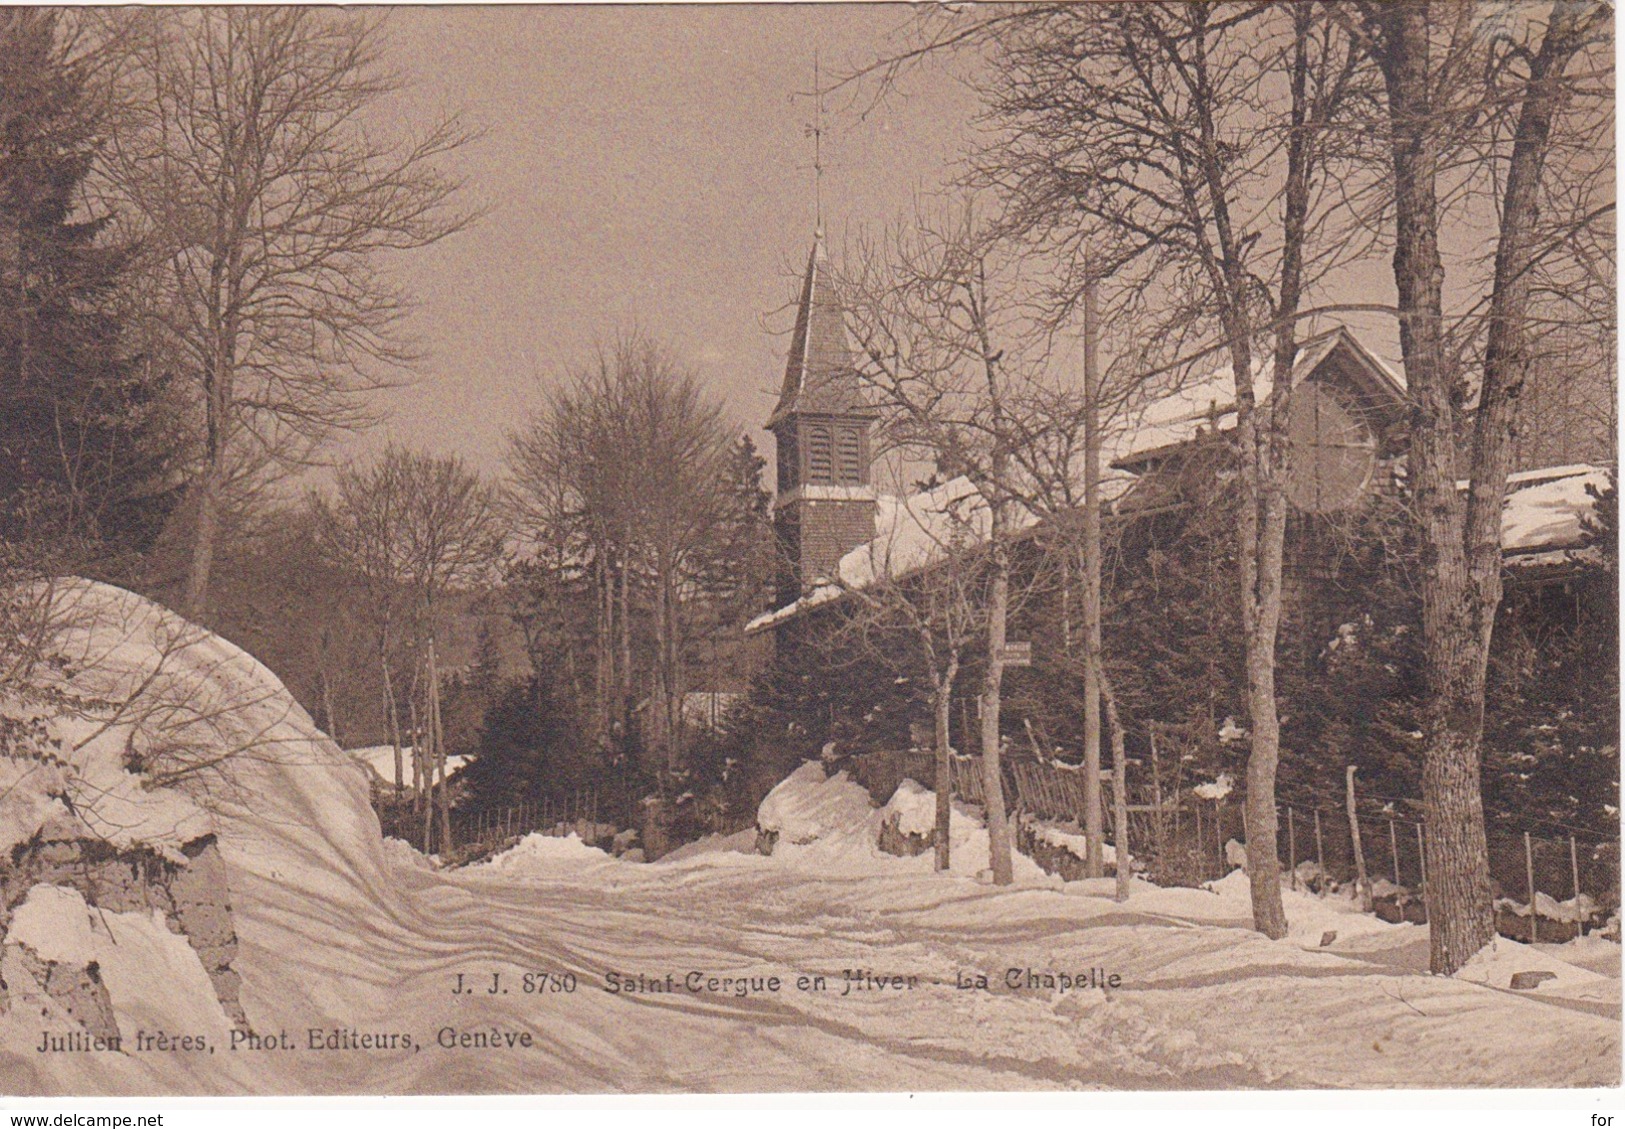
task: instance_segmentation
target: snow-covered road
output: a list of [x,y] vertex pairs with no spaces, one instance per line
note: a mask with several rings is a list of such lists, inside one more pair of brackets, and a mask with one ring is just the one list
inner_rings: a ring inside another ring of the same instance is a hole
[[[771,858],[719,841],[649,864],[620,861],[575,841],[532,837],[489,865],[441,873],[400,843],[382,841],[367,800],[366,772],[319,733],[265,669],[218,640],[194,655],[198,692],[230,691],[246,702],[241,719],[276,755],[241,758],[205,799],[229,884],[241,1002],[254,1038],[235,1033],[193,952],[157,914],[90,909],[75,890],[37,884],[18,907],[0,956],[24,944],[99,963],[123,1044],[119,1050],[43,1052],[41,1040],[83,1029],[46,994],[14,983],[0,1017],[0,1092],[13,1094],[574,1092],[1098,1088],[1617,1086],[1620,1080],[1619,945],[1593,938],[1538,950],[1502,940],[1454,979],[1425,976],[1426,932],[1355,913],[1347,901],[1288,892],[1289,938],[1272,942],[1249,930],[1246,885],[1239,872],[1206,891],[1137,885],[1126,904],[1110,900],[1111,883],[1059,882],[1022,858],[1015,886],[999,890],[976,880],[986,860],[986,834],[964,812],[956,815],[954,872],[933,874],[930,856],[898,859],[877,850],[878,813],[851,783],[810,766],[762,814],[779,838]],[[81,771],[118,775],[124,733],[115,727],[86,741]],[[1530,992],[1508,990],[1511,973],[1532,968],[1557,974]],[[112,776],[132,805],[164,797]],[[150,1050],[153,1034],[196,1037],[178,1049]]]

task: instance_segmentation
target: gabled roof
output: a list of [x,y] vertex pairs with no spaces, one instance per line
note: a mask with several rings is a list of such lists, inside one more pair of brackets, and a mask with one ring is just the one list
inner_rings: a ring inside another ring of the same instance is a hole
[[853,415],[871,419],[876,413],[866,401],[846,333],[842,311],[829,278],[822,231],[816,232],[797,308],[797,314],[780,398],[766,425],[771,429],[793,414]]
[[[881,496],[877,522],[878,536],[846,554],[837,565],[838,578],[825,578],[790,604],[757,616],[745,628],[746,635],[764,631],[845,596],[852,590],[905,578],[939,563],[957,538],[976,545],[986,539],[989,522],[986,504],[969,480],[961,477],[906,498]],[[1502,526],[1503,557],[1508,568],[1526,569],[1570,565],[1596,552],[1584,546],[1584,521],[1595,512],[1595,501],[1587,491],[1588,485],[1602,491],[1609,479],[1605,467],[1577,464],[1515,473],[1509,476]],[[1027,531],[1039,520],[1028,510],[1018,512],[1018,530]]]
[[[940,561],[956,546],[982,544],[990,527],[990,513],[984,499],[969,479],[961,476],[907,497],[881,495],[877,500],[876,537],[846,553],[836,565],[836,575],[818,578],[799,598],[788,605],[756,617],[746,627],[747,634],[768,628],[813,608],[838,599],[852,589],[865,589],[879,582],[902,579]],[[1020,527],[1028,527],[1036,520],[1028,510],[1019,510],[1016,521]]]
[[[1233,374],[1228,359],[1216,364],[1205,376],[1186,382],[1176,391],[1149,404],[1126,436],[1126,451],[1112,460],[1113,467],[1131,469],[1170,453],[1201,436],[1235,427],[1237,400]],[[1340,348],[1351,363],[1345,369],[1356,373],[1368,393],[1397,405],[1405,401],[1406,383],[1399,371],[1366,348],[1350,331],[1340,326],[1302,342],[1294,369],[1294,385],[1310,376]],[[1273,392],[1269,358],[1259,354],[1254,363],[1254,391],[1260,402]]]

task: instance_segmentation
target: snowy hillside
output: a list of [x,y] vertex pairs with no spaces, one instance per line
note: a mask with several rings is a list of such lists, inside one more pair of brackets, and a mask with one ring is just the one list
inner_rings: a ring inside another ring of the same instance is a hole
[[[216,739],[237,754],[168,788],[145,788],[120,765],[149,735],[132,709],[111,720],[59,719],[69,754],[53,788],[21,787],[15,763],[0,808],[12,844],[39,834],[87,834],[53,797],[68,775],[112,791],[120,816],[98,830],[132,851],[148,838],[170,853],[216,835],[228,887],[241,1008],[254,1037],[234,1033],[196,947],[153,910],[99,908],[67,881],[34,883],[5,905],[3,957],[29,976],[9,976],[0,1026],[0,1074],[9,1092],[391,1092],[1618,1085],[1620,1040],[1619,949],[1595,940],[1537,951],[1504,940],[1456,979],[1426,977],[1425,931],[1356,914],[1347,903],[1288,893],[1291,937],[1273,943],[1248,930],[1245,882],[1238,873],[1205,891],[1136,885],[1128,903],[1110,901],[1111,883],[1062,882],[1027,864],[1007,890],[980,884],[987,838],[972,816],[956,811],[953,873],[933,874],[931,857],[892,858],[873,845],[883,815],[844,777],[809,765],[787,780],[761,815],[779,837],[770,856],[745,852],[739,836],[652,865],[622,861],[573,840],[531,838],[487,865],[439,873],[401,844],[381,842],[367,799],[367,770],[330,743],[264,667],[212,635],[166,649],[180,621],[124,593],[91,589],[96,616],[76,640],[80,655],[116,654],[127,686],[141,687],[159,662],[193,700],[232,706]],[[93,959],[105,985],[120,1049],[39,1049],[86,1029],[37,978],[41,962],[80,968]],[[1510,974],[1529,968],[1557,973],[1533,992],[1509,991]],[[891,809],[923,810],[929,794],[916,786]]]

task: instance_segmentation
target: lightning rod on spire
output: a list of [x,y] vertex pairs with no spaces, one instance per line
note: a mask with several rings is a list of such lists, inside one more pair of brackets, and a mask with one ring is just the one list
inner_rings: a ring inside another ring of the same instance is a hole
[[814,58],[814,78],[815,120],[810,129],[814,142],[815,155],[813,164],[815,199],[815,234],[821,237],[823,232],[822,215],[822,183],[823,167],[821,153],[821,142],[824,129],[820,60],[818,51],[815,47]]

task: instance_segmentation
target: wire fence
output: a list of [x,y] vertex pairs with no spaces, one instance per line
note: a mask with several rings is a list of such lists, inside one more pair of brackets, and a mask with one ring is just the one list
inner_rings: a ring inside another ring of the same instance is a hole
[[406,841],[420,851],[465,859],[491,854],[512,842],[534,832],[557,838],[574,834],[589,842],[604,837],[605,826],[599,823],[599,792],[590,788],[559,796],[494,808],[464,811],[454,809],[450,816],[451,844],[441,844],[438,816],[429,823],[426,833],[422,810],[414,811],[409,798],[400,803],[380,802],[376,806],[382,834]]
[[[1490,817],[1486,831],[1489,867],[1501,931],[1525,940],[1558,940],[1573,936],[1584,921],[1601,919],[1620,905],[1620,840],[1591,836],[1543,833]],[[1352,825],[1347,812],[1318,805],[1302,806],[1288,803],[1281,808],[1280,847],[1294,883],[1317,889],[1334,884],[1342,887],[1357,880],[1361,855],[1367,879],[1381,899],[1386,894],[1403,903],[1406,895],[1424,896],[1429,878],[1424,821],[1392,814],[1358,813]],[[1230,811],[1214,813],[1227,841],[1242,834],[1240,804],[1230,804]],[[1222,843],[1206,856],[1215,874],[1222,872]]]
[[[1598,922],[1620,906],[1620,839],[1539,819],[1516,821],[1491,816],[1487,830],[1489,861],[1501,932],[1527,939],[1561,940],[1580,932],[1583,921]],[[1392,797],[1358,795],[1352,824],[1345,804],[1286,801],[1279,805],[1278,849],[1292,885],[1322,891],[1356,882],[1360,857],[1384,916],[1417,921],[1429,875],[1424,821],[1402,812],[1414,803]],[[1196,883],[1222,877],[1239,863],[1234,843],[1246,842],[1242,803],[1236,794],[1206,800],[1187,788],[1171,796],[1131,785],[1127,800],[1131,851],[1157,882]],[[1000,765],[1007,807],[1014,815],[1084,825],[1083,770],[1074,766],[1012,758]],[[883,803],[906,777],[930,787],[935,778],[934,753],[909,750],[866,753],[851,759],[852,776]],[[953,755],[950,762],[954,795],[964,803],[985,806],[981,757]],[[1109,779],[1102,783],[1105,833],[1116,842]]]

